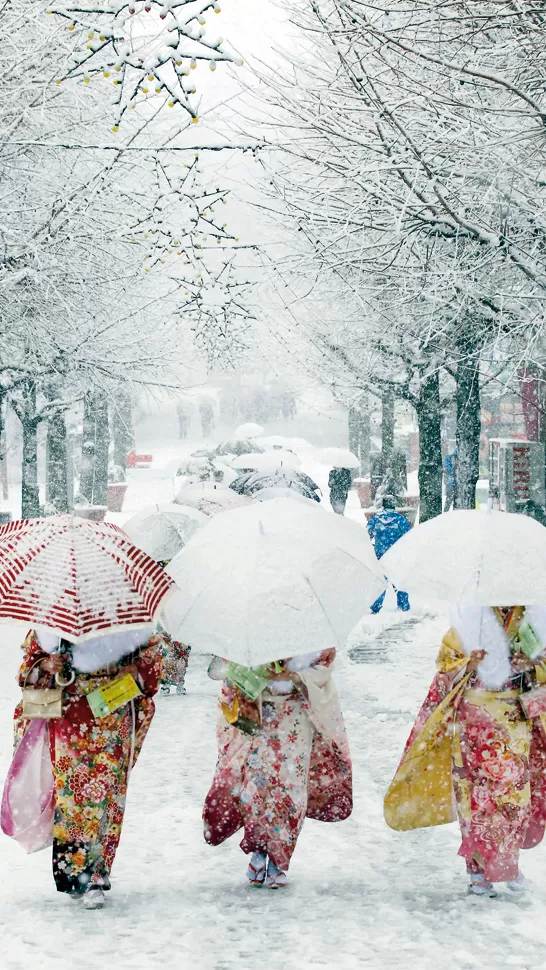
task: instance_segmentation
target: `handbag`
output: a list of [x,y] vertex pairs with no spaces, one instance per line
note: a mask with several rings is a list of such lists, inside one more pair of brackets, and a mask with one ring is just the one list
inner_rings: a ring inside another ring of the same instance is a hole
[[63,698],[63,688],[74,682],[75,674],[73,670],[68,681],[62,681],[56,673],[55,680],[58,686],[54,688],[28,688],[26,684],[32,669],[41,662],[37,661],[31,667],[26,675],[22,691],[22,697],[23,717],[27,719],[42,719],[46,720],[58,718],[62,718],[63,714],[62,704]]

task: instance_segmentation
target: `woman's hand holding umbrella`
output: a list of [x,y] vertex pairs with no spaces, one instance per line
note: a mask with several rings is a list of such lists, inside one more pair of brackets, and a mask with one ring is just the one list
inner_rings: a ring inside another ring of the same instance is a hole
[[40,662],[40,667],[47,672],[53,675],[62,673],[64,663],[64,658],[59,654],[52,654]]

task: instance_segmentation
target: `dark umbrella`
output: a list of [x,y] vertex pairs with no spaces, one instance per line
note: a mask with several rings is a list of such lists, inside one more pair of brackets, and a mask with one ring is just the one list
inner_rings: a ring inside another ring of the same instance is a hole
[[237,479],[229,486],[239,494],[251,495],[264,489],[269,488],[293,489],[305,497],[319,502],[320,498],[318,494],[319,486],[306,474],[296,470],[280,469],[276,472],[264,474],[265,473],[248,472]]
[[251,453],[263,453],[264,449],[253,440],[249,439],[233,438],[221,443],[216,450],[216,455],[220,456],[232,454],[239,456]]

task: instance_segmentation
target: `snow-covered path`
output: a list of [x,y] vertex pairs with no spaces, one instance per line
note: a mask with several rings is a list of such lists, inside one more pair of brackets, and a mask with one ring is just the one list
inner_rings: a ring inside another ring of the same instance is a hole
[[[235,838],[221,848],[211,849],[202,840],[200,811],[214,766],[215,685],[205,677],[206,657],[192,657],[186,698],[159,698],[157,715],[131,782],[128,810],[107,909],[91,914],[53,890],[48,851],[28,857],[5,837],[1,837],[0,920],[0,965],[3,970],[64,970],[111,967],[118,970],[186,967],[198,970],[252,970],[256,965],[289,970],[329,968],[391,970],[496,970],[501,967],[535,970],[545,967],[546,883],[543,846],[525,857],[525,871],[535,882],[534,895],[526,901],[503,894],[495,901],[467,898],[462,861],[456,858],[458,834],[455,826],[401,835],[391,832],[382,820],[382,796],[398,760],[413,717],[423,697],[445,621],[435,614],[398,615],[387,611],[364,622],[350,653],[339,662],[338,677],[354,759],[355,809],[351,819],[336,826],[307,821],[290,870],[290,885],[283,891],[252,890],[244,881],[245,860]],[[3,777],[9,761],[11,710],[18,691],[12,681],[17,659],[14,630],[2,627],[0,738],[0,773]]]

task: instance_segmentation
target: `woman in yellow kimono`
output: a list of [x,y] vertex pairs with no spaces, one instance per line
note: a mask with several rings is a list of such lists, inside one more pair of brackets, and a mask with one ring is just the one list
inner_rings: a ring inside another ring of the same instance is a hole
[[[532,847],[542,841],[546,819],[546,714],[546,686],[537,692],[537,687],[546,683],[546,610],[541,607],[459,607],[453,610],[452,626],[444,638],[437,662],[438,670],[407,743],[404,755],[385,799],[385,817],[389,826],[397,831],[448,823],[458,818],[463,836],[459,854],[465,859],[470,880],[469,891],[477,895],[495,896],[494,882],[504,882],[515,892],[529,887],[519,868],[519,850]],[[533,632],[540,652],[531,660],[522,651],[519,637],[525,628]],[[526,698],[534,698],[533,717]]]

